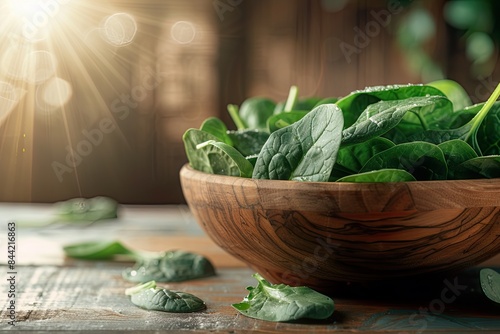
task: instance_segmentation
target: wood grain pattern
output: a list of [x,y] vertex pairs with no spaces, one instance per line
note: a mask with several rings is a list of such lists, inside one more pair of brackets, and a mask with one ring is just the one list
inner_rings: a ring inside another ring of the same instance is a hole
[[187,203],[198,222],[215,243],[231,254],[245,262],[270,280],[296,285],[307,285],[323,291],[335,290],[347,282],[367,282],[388,279],[398,279],[430,274],[444,274],[475,265],[500,253],[500,180],[431,181],[385,184],[319,183],[307,183],[288,181],[257,180],[204,174],[185,166],[181,171],[181,182]]

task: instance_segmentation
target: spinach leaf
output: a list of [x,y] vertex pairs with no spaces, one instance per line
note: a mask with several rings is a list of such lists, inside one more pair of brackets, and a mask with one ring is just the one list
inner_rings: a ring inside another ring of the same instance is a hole
[[149,258],[143,257],[138,260],[134,267],[126,269],[122,274],[125,279],[132,282],[137,282],[141,283],[153,280],[159,282],[177,282],[207,277],[215,275],[215,270],[211,262],[205,257],[201,255],[179,250],[165,252],[158,256]]
[[117,216],[118,203],[114,200],[108,197],[98,196],[90,199],[80,198],[76,198],[65,201],[55,203],[55,215],[59,220],[70,221],[96,221],[106,219],[116,218]]
[[488,114],[482,123],[478,130],[477,135],[477,139],[483,155],[500,155],[500,100],[493,105]]
[[435,95],[444,96],[444,94],[438,89],[430,86],[418,85],[391,85],[387,86],[383,86],[367,87],[366,89],[353,92],[347,96],[340,99],[337,103],[344,115],[344,124],[346,128],[352,126],[368,105],[381,101],[400,100],[416,97],[435,96]]
[[138,255],[138,253],[131,250],[126,247],[118,241],[100,241],[96,242],[88,242],[76,243],[63,246],[63,250],[66,256],[79,259],[92,260],[107,260],[112,258],[118,255],[125,255],[135,259]]
[[443,79],[444,80],[439,80],[428,83],[425,85],[434,87],[438,89],[442,92],[452,101],[453,105],[453,110],[458,111],[456,110],[461,110],[471,105],[471,101],[467,93],[463,87],[455,81],[451,80]]
[[246,129],[254,129],[267,130],[267,119],[273,114],[276,103],[269,99],[257,97],[253,97],[245,100],[241,105],[239,111],[239,115],[244,124]]
[[343,119],[341,110],[334,104],[318,106],[299,121],[289,126],[272,133],[260,153],[256,162],[252,177],[259,179],[273,179],[307,181],[327,181],[333,168],[340,144]]
[[228,131],[227,134],[233,144],[234,149],[235,148],[245,157],[258,154],[269,137],[269,133],[265,131],[259,130],[240,130],[236,131]]
[[343,147],[339,150],[335,165],[333,166],[332,174],[341,177],[342,173],[348,173],[342,176],[358,173],[365,164],[370,159],[375,155],[394,146],[394,145],[390,140],[380,137],[376,137],[358,144]]
[[482,289],[485,295],[491,300],[496,303],[500,303],[500,274],[493,270],[488,268],[484,268],[480,270],[480,281]]
[[493,155],[491,156],[483,156],[471,159],[464,162],[459,165],[455,174],[457,178],[464,179],[491,178],[500,178],[500,155]]
[[383,169],[401,169],[405,170],[414,176],[418,180],[442,180],[447,178],[447,165],[443,153],[437,145],[425,142],[413,142],[400,144],[386,150],[375,155],[364,165],[360,173]]
[[426,128],[436,123],[449,116],[452,111],[452,104],[447,98],[440,96],[426,96],[422,97],[415,97],[399,100],[382,101],[369,105],[361,114],[354,124],[342,132],[342,146],[363,142],[369,139],[382,135],[387,132],[398,124],[406,114],[410,111],[416,114],[423,127]]
[[224,122],[218,118],[214,117],[210,117],[204,121],[201,125],[200,130],[211,134],[218,138],[220,141],[232,146],[233,146],[232,140],[228,134],[228,130]]
[[409,173],[404,170],[398,169],[383,169],[367,172],[346,176],[337,180],[337,182],[356,182],[360,183],[383,182],[402,182],[413,181],[417,180]]
[[339,100],[339,98],[337,97],[327,97],[329,98],[325,98],[318,101],[311,109],[320,105],[327,104],[334,104],[338,102]]
[[289,112],[285,112],[281,113],[271,116],[268,120],[268,128],[270,133],[274,132],[280,129],[290,125],[298,121],[304,117],[309,111],[291,111]]
[[477,157],[476,153],[471,146],[464,141],[458,139],[454,139],[440,144],[438,146],[442,151],[444,155],[448,168],[448,179],[456,179],[455,173],[458,169],[460,164],[466,161]]
[[458,128],[442,130],[430,130],[422,133],[412,138],[412,140],[421,140],[439,144],[445,141],[453,139],[460,139],[468,142],[479,155],[482,155],[477,136],[478,131],[483,121],[494,105],[500,94],[500,83],[486,102],[479,111],[469,122]]
[[257,287],[248,287],[249,294],[244,298],[242,302],[231,305],[237,310],[246,316],[262,320],[283,322],[301,319],[325,319],[331,316],[334,311],[334,303],[332,299],[309,288],[304,286],[294,287],[282,284],[271,284],[257,273],[252,276],[257,279],[258,283]]
[[206,309],[206,305],[204,301],[197,297],[189,293],[174,291],[166,289],[158,288],[155,281],[150,281],[125,290],[125,294],[131,297],[131,302],[137,306],[144,309],[176,313],[187,313],[200,311]]
[[206,132],[195,129],[189,129],[184,134],[183,139],[186,151],[190,164],[194,169],[208,173],[234,176],[251,177],[253,166],[244,158],[242,154],[233,147],[222,142],[216,137]]

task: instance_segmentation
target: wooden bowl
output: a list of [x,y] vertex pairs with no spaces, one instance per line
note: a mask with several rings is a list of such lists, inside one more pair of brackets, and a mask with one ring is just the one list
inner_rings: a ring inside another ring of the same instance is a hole
[[477,264],[500,253],[500,179],[445,181],[424,181],[393,183],[331,183],[261,180],[208,174],[194,170],[186,165],[180,172],[181,184],[186,201],[198,222],[213,241],[227,252],[240,259],[269,280],[294,285],[306,285],[321,291],[330,291],[347,282],[368,282],[403,279],[430,274],[434,275],[454,272]]

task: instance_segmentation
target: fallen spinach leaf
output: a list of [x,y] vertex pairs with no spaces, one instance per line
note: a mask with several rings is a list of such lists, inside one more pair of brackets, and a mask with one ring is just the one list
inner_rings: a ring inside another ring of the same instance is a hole
[[106,260],[111,259],[117,255],[126,255],[134,259],[138,257],[138,253],[129,249],[122,244],[118,241],[99,241],[97,242],[88,242],[76,243],[68,245],[63,246],[63,250],[66,256],[79,259],[92,260]]
[[360,173],[383,169],[401,169],[405,170],[414,176],[418,180],[444,180],[447,176],[447,165],[443,153],[437,145],[425,142],[411,142],[397,145],[373,156],[363,167]]
[[257,273],[252,276],[258,281],[257,287],[247,287],[249,294],[244,298],[242,302],[231,305],[237,310],[246,316],[253,318],[270,321],[278,321],[282,322],[303,319],[325,319],[331,316],[334,311],[334,303],[332,299],[309,288],[304,286],[294,287],[282,284],[271,284]]
[[155,281],[150,281],[125,290],[125,294],[130,296],[132,303],[139,307],[144,309],[176,313],[188,313],[200,311],[206,309],[206,305],[204,301],[197,297],[189,293],[169,290],[167,289],[158,288]]
[[482,289],[485,295],[491,300],[497,303],[500,303],[500,274],[493,270],[488,268],[483,268],[480,272],[480,281]]
[[111,219],[117,217],[118,203],[114,200],[107,197],[100,196],[88,199],[84,198],[76,198],[65,201],[55,203],[55,214],[58,220],[71,221],[96,221],[104,219]]
[[259,155],[255,165],[252,177],[259,179],[269,179],[311,181],[327,181],[334,165],[340,144],[343,124],[342,112],[334,103],[317,107],[296,123],[272,133]]
[[169,251],[157,256],[140,258],[134,267],[126,269],[122,274],[123,278],[132,282],[141,283],[153,280],[159,282],[177,282],[207,277],[215,275],[215,269],[211,262],[205,257],[201,255],[179,250]]
[[415,177],[411,174],[404,170],[398,169],[382,169],[368,172],[350,175],[341,178],[336,181],[339,182],[356,182],[360,183],[383,182],[403,182],[416,181]]

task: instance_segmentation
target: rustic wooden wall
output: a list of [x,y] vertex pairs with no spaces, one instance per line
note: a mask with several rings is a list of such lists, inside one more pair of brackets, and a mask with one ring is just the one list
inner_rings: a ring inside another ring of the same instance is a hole
[[[186,161],[181,136],[187,128],[198,127],[205,118],[212,115],[219,116],[229,122],[226,110],[227,103],[241,103],[247,96],[260,95],[280,100],[285,98],[291,85],[298,85],[301,96],[340,96],[366,86],[399,83],[420,82],[421,78],[408,67],[396,42],[393,25],[385,25],[404,18],[405,12],[398,1],[382,1],[352,0],[340,11],[332,9],[332,4],[339,3],[326,0],[227,0],[157,1],[107,0],[99,17],[87,2],[81,2],[82,9],[74,21],[85,43],[77,38],[56,40],[55,54],[61,59],[61,75],[73,85],[73,98],[63,109],[51,114],[38,113],[28,85],[26,97],[6,119],[0,122],[0,201],[17,201],[51,202],[79,196],[108,195],[124,203],[176,203],[183,202],[178,176],[179,169]],[[109,11],[130,13],[137,19],[138,31],[133,43],[123,48],[111,49],[86,30],[86,25],[99,25],[99,20]],[[472,95],[486,94],[491,87],[481,89],[480,82],[462,70],[466,61],[462,55],[452,56],[451,48],[461,48],[453,43],[438,42],[428,47],[449,76],[464,84]],[[58,174],[54,169],[54,161],[68,166],[66,159],[69,151],[89,138],[84,135],[101,126],[104,118],[109,120],[110,129],[80,162]],[[449,32],[445,23],[436,26],[439,40],[447,41]],[[66,60],[68,47],[76,50],[71,57],[84,59],[79,67]],[[120,99],[125,95],[131,95],[135,88],[141,98],[127,103]],[[436,1],[429,10],[439,15],[444,1]],[[145,83],[154,84],[152,89],[144,87]],[[96,0],[89,3],[102,4]]]

